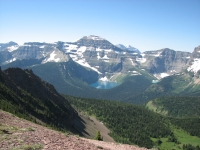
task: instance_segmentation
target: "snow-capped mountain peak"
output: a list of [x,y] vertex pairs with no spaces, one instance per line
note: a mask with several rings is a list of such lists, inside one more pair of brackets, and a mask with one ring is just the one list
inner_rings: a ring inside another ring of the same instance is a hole
[[95,40],[105,40],[105,39],[100,37],[100,36],[91,35],[89,36],[84,36],[83,38]]
[[117,46],[119,48],[124,49],[128,48],[122,44],[116,44],[118,45],[114,45]]
[[114,45],[121,49],[131,52],[134,52],[140,54],[142,53],[136,48],[131,46],[132,45],[125,46],[122,44],[116,44],[118,45]]

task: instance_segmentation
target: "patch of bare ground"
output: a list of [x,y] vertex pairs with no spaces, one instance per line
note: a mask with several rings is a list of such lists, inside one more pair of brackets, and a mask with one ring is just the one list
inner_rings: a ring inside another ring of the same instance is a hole
[[140,148],[136,146],[132,145],[125,144],[115,143],[111,142],[99,141],[88,139],[83,139],[91,143],[96,145],[96,146],[100,148],[103,147],[103,149],[116,150],[148,150],[145,148]]
[[23,149],[28,150],[34,149],[41,150],[39,149],[50,150],[97,150],[101,149],[108,150],[145,150],[145,148],[139,148],[135,146],[120,144],[92,140],[81,138],[77,136],[63,133],[49,129],[43,126],[38,125],[23,119],[16,117],[13,115],[4,111],[0,110],[0,150],[19,150]]
[[[105,126],[103,122],[98,121],[95,117],[87,116],[87,115],[83,113],[79,113],[80,119],[79,117],[79,121],[76,118],[75,124],[76,125],[74,125],[76,129],[84,135],[84,137],[91,139],[94,139],[96,135],[97,131],[100,131],[101,136],[102,136],[104,141],[109,142],[115,142],[113,138],[109,136],[109,134],[110,130]],[[81,125],[82,124],[77,122],[83,122],[81,123],[85,126],[81,126]]]

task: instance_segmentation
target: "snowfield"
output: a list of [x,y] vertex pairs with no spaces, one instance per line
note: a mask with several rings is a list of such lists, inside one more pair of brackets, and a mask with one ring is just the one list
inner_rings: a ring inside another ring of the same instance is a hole
[[195,58],[193,64],[186,70],[194,72],[196,74],[200,69],[200,59],[196,58],[196,60]]

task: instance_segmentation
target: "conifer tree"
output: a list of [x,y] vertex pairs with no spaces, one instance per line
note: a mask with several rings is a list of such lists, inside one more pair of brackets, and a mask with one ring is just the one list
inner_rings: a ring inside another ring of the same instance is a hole
[[100,131],[97,131],[96,135],[95,140],[102,141],[103,141],[103,137],[101,136]]

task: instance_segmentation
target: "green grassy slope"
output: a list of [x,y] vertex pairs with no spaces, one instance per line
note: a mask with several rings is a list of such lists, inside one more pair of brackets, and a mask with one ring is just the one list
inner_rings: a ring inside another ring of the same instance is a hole
[[200,97],[161,97],[163,98],[158,98],[148,102],[145,106],[152,110],[159,113],[167,115],[173,117],[199,117],[200,115]]

